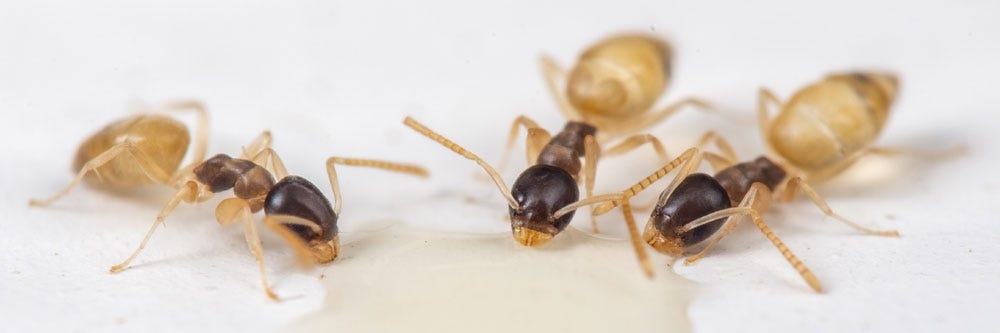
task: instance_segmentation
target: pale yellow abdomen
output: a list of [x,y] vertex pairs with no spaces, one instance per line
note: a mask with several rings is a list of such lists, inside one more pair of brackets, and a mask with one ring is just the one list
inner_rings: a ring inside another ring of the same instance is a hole
[[650,36],[636,35],[624,35],[610,38],[598,43],[581,54],[577,64],[570,72],[567,84],[567,96],[571,104],[589,118],[611,118],[623,123],[646,112],[666,87],[670,71],[670,52],[667,44]]
[[[89,161],[107,151],[116,145],[127,141],[131,142],[153,163],[170,176],[177,170],[187,150],[190,139],[189,132],[182,122],[160,115],[143,114],[126,118],[113,122],[85,140],[78,149],[73,165],[73,171],[77,172]],[[132,154],[124,152],[97,169],[95,173],[88,173],[83,180],[93,186],[112,188],[125,188],[154,183],[142,170]]]
[[768,140],[774,150],[795,167],[806,173],[821,173],[830,168],[838,168],[850,156],[867,147],[874,141],[881,130],[884,119],[878,118],[879,111],[873,110],[873,105],[865,95],[866,91],[844,80],[825,80],[800,90],[789,100],[771,124],[768,135]]

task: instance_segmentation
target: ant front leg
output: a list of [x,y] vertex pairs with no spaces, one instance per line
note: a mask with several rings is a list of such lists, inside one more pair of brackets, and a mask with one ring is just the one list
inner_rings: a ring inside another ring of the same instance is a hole
[[[771,192],[767,187],[760,183],[751,184],[751,188],[737,207],[749,207],[758,212],[764,211],[771,201]],[[707,255],[717,244],[723,238],[732,232],[737,226],[743,216],[734,215],[727,217],[720,232],[712,238],[709,242],[700,252],[685,259],[685,264],[690,265]],[[701,225],[716,220],[711,218],[717,215],[725,215],[717,212],[705,216],[690,222],[688,225],[695,226]],[[685,226],[684,230],[694,230],[692,228]]]
[[311,248],[299,235],[286,227],[286,225],[297,225],[309,228],[317,234],[322,234],[323,230],[319,225],[312,221],[292,215],[266,215],[264,219],[264,225],[282,237],[292,249],[298,260],[299,264],[306,268],[311,267],[317,262],[328,262],[333,260],[336,256],[336,250],[327,251],[328,253],[318,253]]
[[266,273],[266,266],[263,255],[262,243],[253,218],[252,211],[248,202],[239,198],[229,198],[224,200],[217,206],[216,213],[219,224],[227,224],[238,221],[242,223],[244,227],[244,235],[250,251],[254,255],[259,267],[263,287],[268,297],[273,300],[278,300],[278,297],[269,286]]
[[621,132],[625,133],[638,131],[647,128],[664,120],[683,108],[687,107],[691,107],[706,111],[712,111],[716,109],[709,103],[701,99],[688,97],[663,107],[660,110],[652,111],[644,117],[630,124],[623,126]]
[[[587,135],[584,139],[584,148],[585,152],[584,161],[584,179],[585,195],[587,199],[593,197],[593,189],[595,184],[597,164],[599,157],[598,155],[600,150],[596,140],[593,135]],[[590,215],[592,230],[595,233],[599,233],[596,217],[592,208],[590,211]]]

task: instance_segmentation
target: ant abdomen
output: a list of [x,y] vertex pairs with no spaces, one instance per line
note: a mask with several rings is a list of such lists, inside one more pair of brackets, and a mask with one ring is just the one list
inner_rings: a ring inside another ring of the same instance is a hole
[[[73,171],[78,172],[89,162],[123,141],[131,141],[138,150],[144,152],[150,163],[164,170],[172,173],[181,163],[187,151],[190,140],[189,132],[183,123],[166,116],[154,114],[142,114],[113,122],[92,135],[80,145],[73,162]],[[96,168],[97,174],[88,174],[84,179],[89,185],[104,187],[119,187],[155,183],[141,168],[137,168],[134,159],[116,158],[104,165]]]
[[338,217],[321,191],[313,184],[304,178],[297,176],[291,175],[284,178],[275,185],[268,194],[265,200],[264,207],[266,215],[288,215],[298,217],[315,223],[320,226],[321,234],[306,226],[290,224],[283,225],[296,233],[306,242],[315,241],[332,241],[338,234],[337,221]]
[[585,113],[600,116],[632,116],[645,111],[654,103],[666,86],[670,75],[670,49],[665,43],[653,37],[641,35],[626,35],[610,38],[599,43],[582,53],[578,63],[569,74],[567,93],[570,103]]
[[792,96],[769,126],[767,140],[779,154],[797,167],[807,172],[818,172],[836,165],[871,144],[882,130],[898,88],[898,79],[892,74],[851,72],[831,75],[816,83],[802,89]]
[[558,167],[542,164],[536,164],[523,172],[517,179],[511,189],[511,194],[520,207],[516,209],[510,206],[509,213],[515,238],[524,245],[540,245],[567,227],[575,213],[571,212],[557,218],[553,218],[555,211],[579,200],[579,191],[577,183],[568,172]]
[[[652,224],[662,236],[659,241],[650,243],[653,247],[662,252],[679,254],[684,248],[698,243],[706,239],[716,232],[722,225],[725,219],[721,218],[710,222],[687,232],[679,230],[687,224],[703,216],[732,206],[726,189],[715,179],[708,175],[701,173],[696,173],[685,177],[664,203],[654,209],[652,216]],[[678,239],[681,244],[668,244],[662,242],[676,242]],[[652,237],[646,234],[647,241]]]

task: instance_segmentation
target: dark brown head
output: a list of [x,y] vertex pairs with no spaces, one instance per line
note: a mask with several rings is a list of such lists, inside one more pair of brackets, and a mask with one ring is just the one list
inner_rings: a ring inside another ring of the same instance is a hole
[[644,237],[651,246],[661,252],[677,256],[681,255],[685,248],[703,241],[716,232],[722,225],[723,219],[716,220],[687,232],[679,231],[684,225],[710,213],[731,207],[730,201],[725,189],[711,176],[701,173],[696,173],[688,176],[680,183],[664,204],[655,208],[650,217],[652,227],[647,226]]
[[518,242],[526,246],[537,246],[545,243],[568,226],[574,215],[573,211],[558,218],[554,218],[553,214],[563,207],[575,202],[579,199],[579,190],[576,182],[571,175],[561,168],[542,164],[536,164],[523,172],[514,183],[510,193],[520,206],[518,209],[510,208],[509,211],[513,235]]
[[316,186],[304,178],[297,176],[287,176],[277,183],[267,195],[264,205],[265,213],[269,215],[288,215],[298,217],[315,223],[320,226],[321,231],[317,232],[312,229],[302,225],[286,224],[284,226],[299,236],[304,242],[310,246],[314,254],[321,263],[331,261],[337,256],[337,240],[338,230],[337,223],[338,217],[333,210],[329,202]]

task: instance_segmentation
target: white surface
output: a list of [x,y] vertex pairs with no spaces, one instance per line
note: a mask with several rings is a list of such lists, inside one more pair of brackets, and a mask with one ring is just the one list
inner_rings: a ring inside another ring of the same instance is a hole
[[[108,122],[126,114],[127,103],[189,96],[206,100],[212,112],[210,152],[232,152],[262,129],[270,128],[290,170],[323,184],[322,161],[331,154],[424,162],[435,174],[429,182],[359,170],[341,171],[345,195],[343,229],[362,228],[368,221],[389,219],[419,226],[471,230],[504,230],[502,200],[490,185],[469,180],[478,168],[406,130],[398,121],[410,114],[494,162],[498,159],[506,126],[516,114],[528,114],[554,130],[562,122],[537,73],[536,56],[547,51],[568,66],[581,49],[607,34],[624,30],[650,31],[668,37],[675,46],[675,76],[666,99],[695,94],[728,108],[719,116],[686,112],[653,129],[677,153],[708,128],[724,132],[746,158],[762,150],[751,116],[757,87],[765,83],[784,97],[831,70],[859,67],[890,68],[902,74],[902,92],[880,143],[895,146],[970,144],[971,154],[954,162],[922,163],[905,159],[873,162],[822,188],[835,210],[864,223],[901,229],[903,239],[867,238],[825,219],[804,201],[768,214],[775,230],[820,278],[829,291],[813,295],[764,238],[745,228],[695,267],[678,267],[678,272],[700,284],[689,314],[695,330],[866,330],[891,331],[992,330],[991,313],[1000,306],[998,231],[997,114],[1000,98],[994,89],[1000,54],[997,2],[970,2],[939,6],[906,2],[877,4],[859,1],[813,4],[776,2],[772,4],[647,2],[581,6],[575,3],[358,2],[275,5],[160,1],[141,4],[105,2],[2,2],[0,8],[0,103],[4,149],[0,175],[5,221],[1,223],[0,320],[12,330],[122,330],[187,328],[270,331],[318,308],[323,294],[315,272],[298,273],[283,247],[265,244],[276,292],[292,299],[276,305],[262,296],[254,263],[236,228],[221,228],[213,222],[211,204],[178,210],[132,269],[115,276],[105,272],[134,247],[167,194],[163,189],[117,196],[82,188],[50,209],[27,209],[27,197],[49,195],[69,181],[68,165],[79,141]],[[655,167],[638,155],[602,165],[598,191],[614,191]],[[495,206],[497,221],[470,220],[465,212]]]

